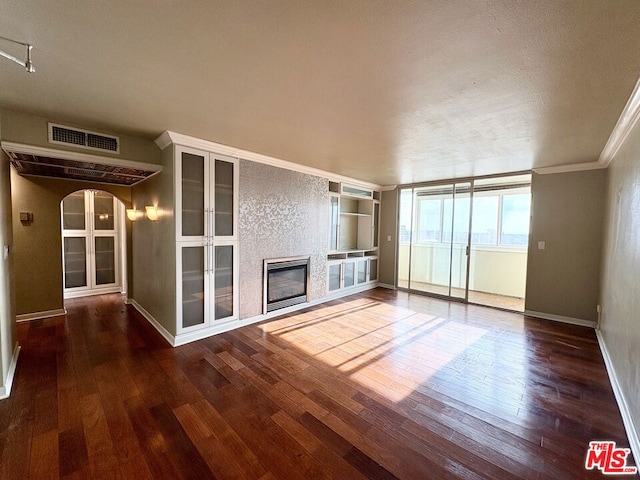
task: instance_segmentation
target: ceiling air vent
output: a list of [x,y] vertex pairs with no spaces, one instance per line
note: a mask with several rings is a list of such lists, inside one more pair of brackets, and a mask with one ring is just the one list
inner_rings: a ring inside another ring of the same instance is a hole
[[72,145],[76,147],[84,148],[93,150],[106,151],[114,153],[119,153],[119,137],[101,134],[81,129],[73,128],[57,124],[49,123],[49,142],[57,144]]

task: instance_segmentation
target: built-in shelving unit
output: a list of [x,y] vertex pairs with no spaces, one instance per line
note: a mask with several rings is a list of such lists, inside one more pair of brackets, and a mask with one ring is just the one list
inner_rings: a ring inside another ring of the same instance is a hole
[[329,293],[345,288],[350,288],[377,281],[378,277],[379,213],[379,192],[351,185],[330,182],[329,186],[330,196],[330,230],[328,264],[328,287]]
[[120,254],[119,243],[121,232],[120,218],[121,214],[119,202],[111,194],[102,191],[82,190],[68,195],[62,202],[61,222],[62,232],[64,284],[64,297],[69,298],[106,293],[118,292],[122,288],[119,267]]
[[238,159],[184,146],[176,146],[174,151],[176,186],[176,201],[177,337],[227,321],[238,319],[237,205],[238,185]]

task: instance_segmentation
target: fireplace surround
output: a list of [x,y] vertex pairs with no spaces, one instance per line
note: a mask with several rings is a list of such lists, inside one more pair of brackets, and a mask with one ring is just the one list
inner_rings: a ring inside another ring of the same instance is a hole
[[307,302],[308,289],[309,285],[309,278],[310,256],[293,257],[270,259],[264,259],[264,272],[263,313],[267,313],[272,311]]

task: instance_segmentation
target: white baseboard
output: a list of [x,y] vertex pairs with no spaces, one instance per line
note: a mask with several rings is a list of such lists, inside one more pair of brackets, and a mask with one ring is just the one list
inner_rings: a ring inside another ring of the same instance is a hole
[[16,343],[13,354],[10,366],[7,374],[7,378],[4,385],[0,389],[0,400],[8,398],[10,395],[14,378],[17,365],[18,358],[20,351],[21,347]]
[[524,315],[549,320],[575,325],[589,327],[595,329],[597,324],[595,321],[591,321],[577,318],[558,315],[528,310],[524,310]]
[[633,455],[637,466],[640,461],[640,433],[635,426],[632,417],[629,405],[618,380],[614,366],[600,330],[596,330],[596,334],[603,357],[612,388],[623,420],[624,425]]
[[121,287],[117,286],[115,287],[99,288],[87,289],[83,289],[76,291],[68,291],[64,293],[64,299],[71,299],[92,296],[108,294],[115,293],[122,293]]
[[396,286],[388,284],[382,283],[378,283],[377,286],[383,288],[394,290],[398,289],[396,287]]
[[16,316],[16,322],[25,322],[29,321],[36,320],[58,316],[66,315],[67,311],[63,308],[64,309],[59,309],[46,311],[36,312],[25,314],[21,314]]
[[266,314],[259,315],[239,320],[231,320],[220,323],[204,328],[173,336],[147,311],[134,299],[127,299],[126,303],[132,305],[163,337],[171,346],[176,347],[212,336],[221,333],[260,322],[291,313],[313,306],[343,297],[358,293],[375,288],[380,285],[376,283],[371,283],[360,286],[339,291],[331,295],[305,303],[273,311]]
[[168,343],[172,346],[176,346],[176,338],[171,334],[143,307],[134,299],[127,299],[126,303],[131,305],[149,322]]
[[[341,289],[327,295],[321,298],[305,304],[301,307],[303,308],[316,305],[347,296],[353,295],[359,293],[376,288],[376,287],[381,286],[378,282],[373,282],[375,283],[370,283],[359,286],[351,287],[345,289]],[[282,309],[271,313],[281,312],[286,313],[286,309]]]

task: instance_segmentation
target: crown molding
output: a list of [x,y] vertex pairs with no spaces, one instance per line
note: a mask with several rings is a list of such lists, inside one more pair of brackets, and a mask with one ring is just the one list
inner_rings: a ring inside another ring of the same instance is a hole
[[118,158],[106,157],[84,153],[67,151],[3,141],[0,144],[1,147],[9,157],[11,152],[39,156],[83,162],[102,164],[117,167],[125,167],[156,172],[162,171],[162,166],[160,165]]
[[603,169],[607,168],[607,166],[600,163],[601,162],[589,162],[573,164],[561,165],[545,167],[535,168],[531,170],[538,174],[553,174],[573,172],[590,170]]
[[381,190],[380,185],[364,181],[308,166],[298,164],[277,158],[222,144],[189,136],[171,131],[164,131],[154,142],[162,149],[173,144],[200,149],[226,155],[240,159],[248,160],[276,167],[321,177],[326,178],[332,181],[349,183],[354,185],[376,190]]
[[598,161],[602,166],[602,168],[607,168],[617,153],[620,148],[627,138],[640,118],[640,79],[636,84],[633,91],[618,120],[607,142],[600,155]]
[[385,186],[381,186],[380,189],[382,191],[392,191],[396,189],[397,187],[397,185],[387,185]]

